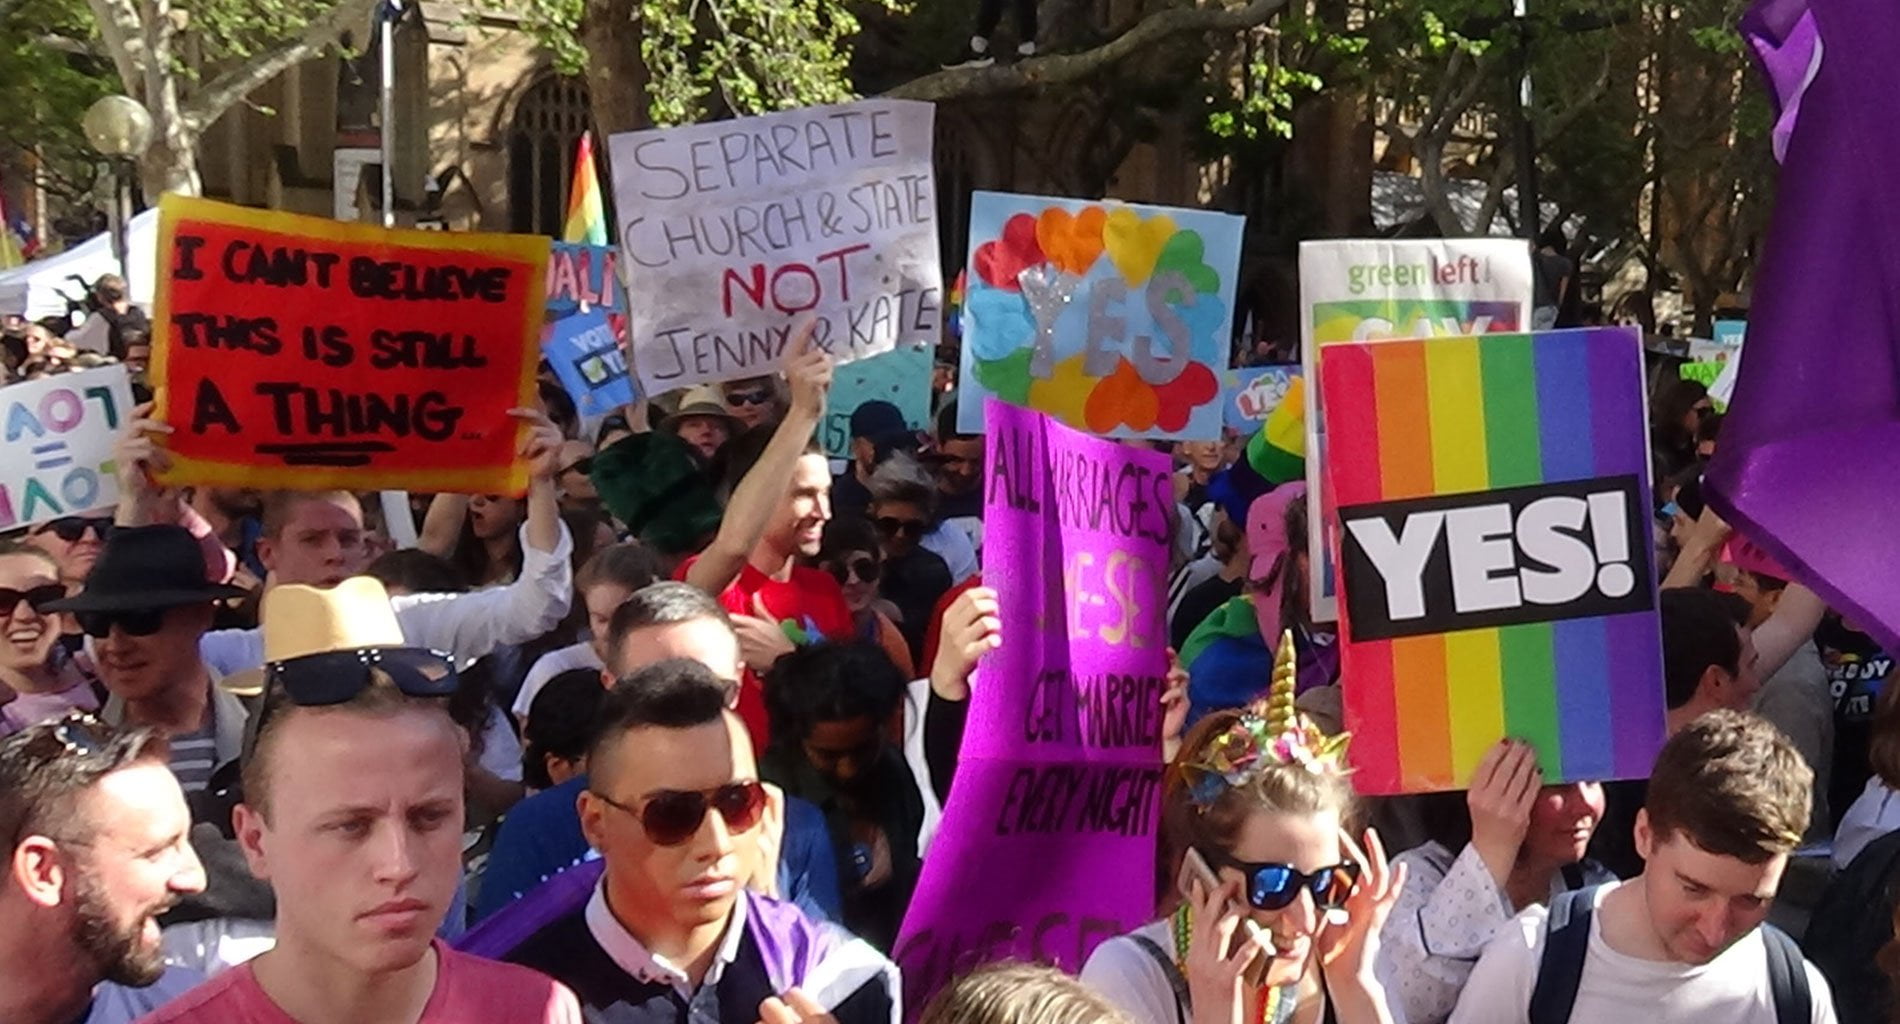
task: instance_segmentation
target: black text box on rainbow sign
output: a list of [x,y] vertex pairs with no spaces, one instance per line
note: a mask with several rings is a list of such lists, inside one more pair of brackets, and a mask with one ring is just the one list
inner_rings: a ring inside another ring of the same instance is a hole
[[1361,641],[1645,611],[1653,607],[1648,526],[1638,479],[1627,475],[1344,507],[1340,508],[1342,576],[1353,641]]

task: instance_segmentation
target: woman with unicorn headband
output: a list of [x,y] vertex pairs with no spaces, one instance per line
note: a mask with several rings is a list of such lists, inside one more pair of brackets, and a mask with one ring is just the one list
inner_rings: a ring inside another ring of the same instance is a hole
[[1376,832],[1365,831],[1361,845],[1345,828],[1353,806],[1344,753],[1347,736],[1328,737],[1294,709],[1295,667],[1291,634],[1282,633],[1267,698],[1245,708],[1211,713],[1192,729],[1169,768],[1163,808],[1163,863],[1173,884],[1164,901],[1168,916],[1102,944],[1087,961],[1080,976],[1139,1024],[1389,1024],[1395,1019],[1375,975],[1379,932],[1403,884],[1404,869],[1391,867]]

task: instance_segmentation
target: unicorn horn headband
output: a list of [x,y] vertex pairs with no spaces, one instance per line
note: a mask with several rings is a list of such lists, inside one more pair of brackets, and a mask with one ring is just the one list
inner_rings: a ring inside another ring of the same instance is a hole
[[1343,776],[1349,772],[1344,755],[1350,734],[1328,736],[1295,709],[1297,667],[1291,630],[1283,631],[1276,653],[1267,696],[1243,710],[1238,721],[1211,741],[1201,755],[1184,766],[1194,803],[1204,808],[1214,802],[1224,790],[1241,786],[1269,770],[1296,765],[1316,774]]

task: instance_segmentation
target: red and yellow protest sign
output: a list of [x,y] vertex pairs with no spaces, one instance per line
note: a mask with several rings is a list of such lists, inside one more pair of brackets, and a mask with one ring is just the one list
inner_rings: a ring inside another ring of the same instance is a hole
[[527,485],[527,466],[515,457],[520,428],[506,410],[532,404],[550,241],[546,237],[388,229],[168,195],[161,200],[152,374],[158,414],[174,431],[164,439],[173,463],[161,483],[230,486],[377,489],[519,494]]

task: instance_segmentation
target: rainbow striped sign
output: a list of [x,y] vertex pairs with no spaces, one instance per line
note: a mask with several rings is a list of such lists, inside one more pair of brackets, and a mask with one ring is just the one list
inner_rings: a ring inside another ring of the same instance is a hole
[[1506,735],[1535,744],[1547,781],[1645,777],[1664,737],[1664,688],[1648,510],[1650,506],[1640,338],[1631,329],[1592,330],[1335,344],[1324,347],[1320,373],[1328,422],[1328,479],[1337,497],[1343,692],[1358,790],[1371,795],[1463,788],[1487,748]]

